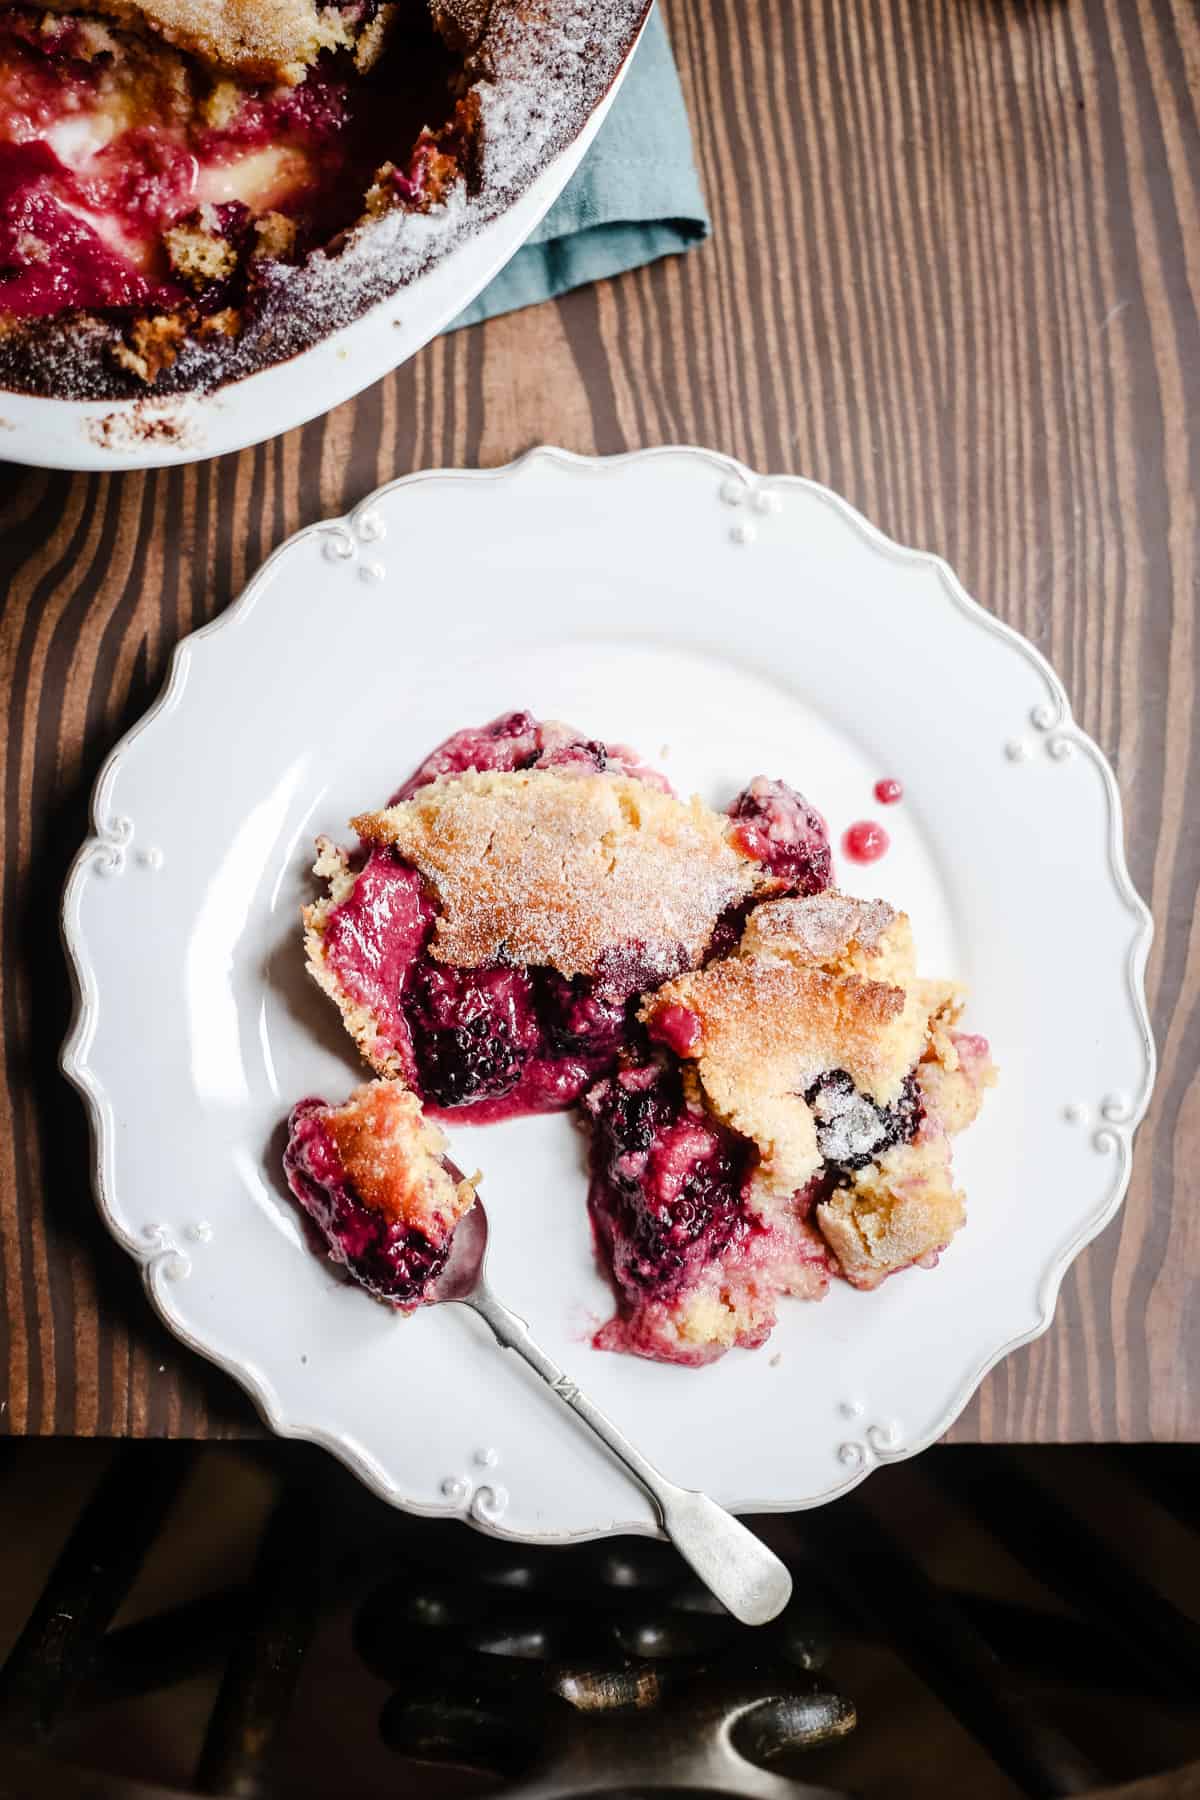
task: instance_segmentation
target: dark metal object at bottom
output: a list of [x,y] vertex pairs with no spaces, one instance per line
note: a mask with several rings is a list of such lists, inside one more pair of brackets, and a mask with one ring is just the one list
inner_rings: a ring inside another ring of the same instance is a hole
[[[1033,1491],[1023,1462],[1000,1451],[932,1453],[924,1466],[942,1525],[969,1521],[974,1538],[992,1540],[1058,1596],[1058,1609],[936,1581],[900,1506],[875,1504],[883,1488],[769,1525],[799,1577],[799,1595],[776,1622],[757,1631],[738,1626],[665,1544],[635,1539],[538,1550],[480,1537],[461,1525],[407,1518],[384,1507],[323,1457],[278,1446],[260,1453],[281,1489],[251,1580],[111,1630],[141,1561],[163,1532],[190,1459],[178,1446],[134,1446],[119,1452],[80,1517],[0,1675],[0,1800],[170,1800],[166,1789],[53,1761],[48,1745],[115,1701],[148,1695],[215,1668],[224,1672],[192,1793],[256,1800],[288,1794],[299,1739],[288,1735],[311,1635],[324,1618],[337,1638],[352,1617],[358,1657],[390,1690],[377,1716],[383,1742],[396,1753],[395,1790],[408,1796],[460,1791],[471,1770],[513,1800],[842,1800],[806,1778],[811,1753],[854,1729],[854,1708],[825,1679],[831,1617],[870,1651],[883,1644],[924,1683],[1029,1800],[1177,1800],[1200,1791],[1200,1764],[1112,1789],[1104,1781],[1137,1769],[1111,1731],[1071,1711],[1081,1694],[1168,1708],[1167,1756],[1193,1746],[1182,1734],[1200,1662],[1200,1630],[1138,1567],[1134,1550],[1112,1549],[1078,1518],[1071,1485]],[[1160,1480],[1181,1527],[1194,1521],[1179,1461],[1159,1472],[1146,1452],[1113,1460]]]
[[372,1671],[397,1683],[380,1722],[387,1743],[410,1757],[487,1767],[517,1783],[503,1790],[515,1800],[640,1800],[640,1796],[736,1796],[745,1800],[841,1800],[832,1790],[803,1782],[795,1765],[806,1752],[848,1734],[855,1726],[854,1707],[818,1674],[829,1652],[823,1620],[795,1601],[773,1625],[751,1632],[723,1612],[668,1546],[642,1541],[537,1551],[467,1538],[454,1528],[426,1527],[412,1537],[412,1555],[365,1601],[356,1620],[356,1644]]

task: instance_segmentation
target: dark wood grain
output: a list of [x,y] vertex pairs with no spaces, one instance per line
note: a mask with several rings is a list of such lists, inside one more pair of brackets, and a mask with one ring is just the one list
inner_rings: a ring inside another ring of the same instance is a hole
[[85,828],[86,793],[105,751],[154,696],[177,638],[226,607],[261,558],[291,530],[351,504],[382,479],[428,464],[495,464],[541,440],[602,453],[673,440],[708,442],[768,471],[800,471],[833,485],[895,537],[945,553],[975,595],[1037,642],[1063,673],[1081,719],[1115,761],[1127,809],[1131,867],[1160,924],[1149,983],[1163,1068],[1123,1216],[1075,1265],[1052,1332],[993,1373],[953,1435],[993,1440],[1200,1438],[1200,940],[1194,918],[1199,857],[1196,611],[1200,474],[1200,18],[1193,0],[671,0],[667,6],[714,216],[714,241],[702,251],[434,344],[403,370],[326,418],[242,455],[172,471],[88,479],[8,467],[2,478],[0,673],[8,709],[2,784],[0,1195],[6,1431],[220,1436],[254,1428],[241,1394],[157,1329],[127,1260],[107,1242],[91,1208],[82,1111],[54,1072],[68,1001],[54,915],[66,864]]

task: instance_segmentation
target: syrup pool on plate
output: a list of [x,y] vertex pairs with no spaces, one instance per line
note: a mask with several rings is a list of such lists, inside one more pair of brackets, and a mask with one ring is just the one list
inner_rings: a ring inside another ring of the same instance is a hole
[[885,829],[875,821],[863,820],[852,824],[843,835],[842,848],[847,859],[858,864],[869,864],[878,861],[887,851],[890,846],[890,838]]

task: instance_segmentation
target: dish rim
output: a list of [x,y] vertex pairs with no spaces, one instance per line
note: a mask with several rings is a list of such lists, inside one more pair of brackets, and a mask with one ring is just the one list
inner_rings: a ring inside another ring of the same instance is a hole
[[[32,467],[77,472],[116,472],[182,466],[254,448],[329,413],[403,365],[444,331],[524,246],[576,173],[605,121],[645,33],[653,0],[644,0],[640,18],[611,81],[573,138],[536,173],[522,192],[423,271],[350,321],[289,357],[209,389],[155,397],[153,387],[135,396],[78,400],[24,392],[0,385],[0,449],[5,460]],[[446,282],[446,273],[465,263],[471,272],[461,287]],[[281,411],[273,390],[282,384],[298,403]],[[431,287],[438,296],[424,317],[420,309]],[[366,347],[357,367],[354,351]],[[417,324],[406,322],[415,310]]]

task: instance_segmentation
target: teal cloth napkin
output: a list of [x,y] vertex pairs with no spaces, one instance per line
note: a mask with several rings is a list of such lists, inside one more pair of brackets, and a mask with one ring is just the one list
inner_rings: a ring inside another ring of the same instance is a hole
[[559,295],[571,289],[690,248],[709,236],[710,224],[692,157],[690,130],[675,65],[662,21],[655,7],[614,104],[584,162],[536,230],[489,285],[448,328],[455,329]]

